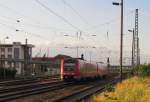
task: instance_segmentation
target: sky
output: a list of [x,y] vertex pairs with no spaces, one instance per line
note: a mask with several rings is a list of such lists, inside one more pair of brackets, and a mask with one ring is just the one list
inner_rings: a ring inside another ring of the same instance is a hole
[[[86,59],[88,60],[92,59],[94,61],[106,61],[106,57],[110,57],[112,63],[117,63],[118,65],[119,59],[120,35],[120,7],[112,5],[112,2],[120,2],[120,0],[0,0],[0,39],[1,43],[11,43],[15,41],[24,43],[26,38],[28,38],[28,42],[35,45],[35,47],[33,50],[33,56],[42,56],[45,52],[49,57],[54,56],[58,54],[66,54],[77,58],[77,47],[79,47],[78,56],[79,56],[83,53]],[[150,47],[148,46],[150,35],[149,36],[150,31],[149,27],[150,21],[149,19],[150,15],[150,11],[149,0],[124,0],[124,54],[124,63],[128,63],[131,62],[131,50],[132,34],[128,32],[128,29],[133,29],[134,25],[135,9],[139,8],[139,31],[140,45],[141,61],[142,63],[150,61]],[[8,35],[9,39],[5,39]],[[78,37],[76,36],[78,31]],[[69,36],[63,36],[67,34]],[[97,36],[91,36],[95,34]]]

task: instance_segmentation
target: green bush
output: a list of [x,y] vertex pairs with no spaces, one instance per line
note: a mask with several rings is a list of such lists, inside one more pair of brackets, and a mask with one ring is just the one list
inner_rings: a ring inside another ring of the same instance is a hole
[[3,69],[5,68],[0,68],[0,79],[3,79],[5,75],[5,78],[14,78],[17,72],[17,70],[16,69],[8,68]]
[[109,92],[114,92],[114,87],[111,85],[109,84],[105,86],[105,90]]
[[150,64],[141,64],[143,65],[139,65],[135,67],[135,72],[140,76],[150,76]]

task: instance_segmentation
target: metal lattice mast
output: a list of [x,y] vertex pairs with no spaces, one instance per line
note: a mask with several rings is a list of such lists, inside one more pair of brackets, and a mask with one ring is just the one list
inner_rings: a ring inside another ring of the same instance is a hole
[[135,14],[135,26],[134,39],[134,52],[133,50],[134,54],[133,53],[134,60],[134,65],[136,65],[140,64],[140,60],[139,51],[139,43],[138,30],[138,9],[136,9]]

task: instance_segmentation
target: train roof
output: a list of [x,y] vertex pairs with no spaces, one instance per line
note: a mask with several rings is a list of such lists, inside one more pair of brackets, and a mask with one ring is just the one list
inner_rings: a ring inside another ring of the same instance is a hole
[[84,62],[94,64],[92,63],[103,64],[107,64],[103,62],[93,62],[92,60],[92,62],[85,60],[84,60],[80,58],[68,58],[64,60],[66,61],[64,62],[72,63],[78,60],[79,61],[83,61]]

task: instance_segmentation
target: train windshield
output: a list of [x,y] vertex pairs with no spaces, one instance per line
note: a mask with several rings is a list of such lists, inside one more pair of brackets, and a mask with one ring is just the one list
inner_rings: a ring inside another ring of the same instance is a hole
[[75,64],[75,60],[71,60],[73,59],[69,60],[65,60],[64,63],[64,71],[66,71],[73,72],[74,70]]

